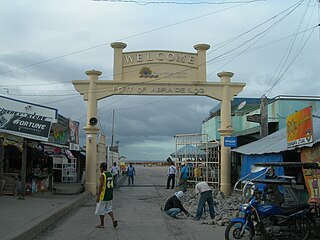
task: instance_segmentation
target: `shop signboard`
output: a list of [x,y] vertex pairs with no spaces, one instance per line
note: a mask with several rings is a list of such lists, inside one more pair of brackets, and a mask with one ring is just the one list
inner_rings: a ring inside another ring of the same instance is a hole
[[288,148],[292,148],[296,146],[307,144],[313,142],[313,133],[312,114],[312,110],[311,106],[309,106],[294,113],[286,117],[286,132],[287,146]]
[[13,112],[16,115],[21,114],[19,115],[30,116],[35,116],[33,117],[42,116],[46,121],[50,121],[53,123],[57,123],[58,121],[58,110],[53,108],[40,105],[36,104],[18,100],[2,96],[0,96],[0,114],[9,111]]
[[0,131],[27,138],[35,140],[43,141],[47,141],[48,139],[51,126],[51,121],[46,121],[42,119],[36,119],[42,116],[26,116],[28,115],[22,116],[19,114],[15,116],[15,112],[10,111],[4,114],[0,113]]
[[57,122],[57,110],[55,109],[42,106],[1,96],[0,97],[0,132],[8,133],[13,135],[35,140],[42,141],[48,141],[49,134],[50,132],[51,124]]

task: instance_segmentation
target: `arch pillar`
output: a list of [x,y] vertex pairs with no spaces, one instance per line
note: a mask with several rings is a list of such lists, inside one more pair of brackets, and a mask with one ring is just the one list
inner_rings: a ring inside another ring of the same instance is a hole
[[91,70],[85,72],[88,77],[89,83],[87,95],[88,96],[87,101],[87,119],[86,124],[87,124],[84,128],[86,135],[86,175],[85,190],[91,192],[92,195],[96,195],[97,191],[97,174],[96,170],[97,160],[97,133],[99,132],[99,128],[95,125],[89,125],[89,119],[93,117],[97,117],[97,112],[96,81],[98,81],[98,77],[103,73],[99,71]]
[[122,61],[123,49],[125,49],[127,45],[125,43],[119,42],[115,42],[111,44],[111,46],[114,50],[114,67],[113,76],[113,80],[119,81],[123,80],[123,68],[122,70],[123,63]]
[[230,72],[221,72],[217,74],[220,78],[222,83],[224,84],[221,102],[221,120],[220,118],[221,125],[219,131],[221,138],[221,175],[220,190],[228,197],[231,193],[231,151],[230,147],[224,147],[224,140],[225,136],[230,136],[233,131],[231,123],[231,100],[233,99],[233,95],[230,94],[230,88],[229,84],[231,83],[231,78],[234,74]]

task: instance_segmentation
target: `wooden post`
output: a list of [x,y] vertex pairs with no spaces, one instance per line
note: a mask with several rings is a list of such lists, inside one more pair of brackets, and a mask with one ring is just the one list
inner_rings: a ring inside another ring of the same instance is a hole
[[262,138],[268,136],[268,100],[266,96],[262,96],[260,100],[260,138]]
[[26,170],[27,152],[27,148],[28,140],[25,138],[24,137],[23,144],[22,159],[21,176],[21,199],[24,199],[26,192]]
[[4,151],[4,144],[3,146],[4,139],[2,138],[0,138],[0,187],[1,187],[3,176],[3,167]]

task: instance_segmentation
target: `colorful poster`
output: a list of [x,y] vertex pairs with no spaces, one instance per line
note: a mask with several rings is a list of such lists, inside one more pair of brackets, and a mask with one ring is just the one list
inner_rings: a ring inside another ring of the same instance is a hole
[[[305,183],[309,196],[309,202],[315,202],[320,203],[320,188],[319,190],[320,182],[320,169],[303,169],[304,179],[305,179]],[[318,144],[311,148],[303,148],[301,152],[301,159],[302,163],[316,163],[320,164],[320,144]]]
[[312,109],[310,106],[308,107],[300,110],[289,116],[287,116],[286,121],[286,129],[287,147],[289,148],[293,148],[296,146],[307,144],[313,141],[312,115]]
[[70,118],[68,123],[69,129],[69,141],[70,143],[79,144],[79,122],[74,121],[73,122]]

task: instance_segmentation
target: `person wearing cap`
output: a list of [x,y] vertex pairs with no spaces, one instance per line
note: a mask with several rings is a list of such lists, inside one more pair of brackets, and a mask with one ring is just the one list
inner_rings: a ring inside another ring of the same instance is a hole
[[197,208],[196,214],[194,219],[197,221],[199,221],[201,217],[206,202],[208,203],[209,209],[209,213],[212,220],[213,220],[215,216],[213,200],[212,194],[212,190],[208,183],[204,181],[200,181],[202,182],[198,182],[195,186],[195,190],[196,194],[200,194],[199,202]]
[[105,163],[101,163],[99,168],[101,174],[99,178],[99,184],[97,197],[96,202],[96,207],[95,214],[100,216],[100,224],[95,227],[98,228],[104,228],[104,219],[106,214],[108,214],[111,218],[113,223],[113,227],[116,228],[118,224],[117,219],[116,221],[112,210],[113,190],[113,178],[112,174],[108,171],[107,170],[107,164]]
[[178,191],[172,196],[168,199],[165,205],[164,212],[169,216],[173,218],[177,218],[177,214],[183,212],[188,215],[189,215],[189,213],[183,206],[181,202],[184,196],[184,192],[182,191]]

